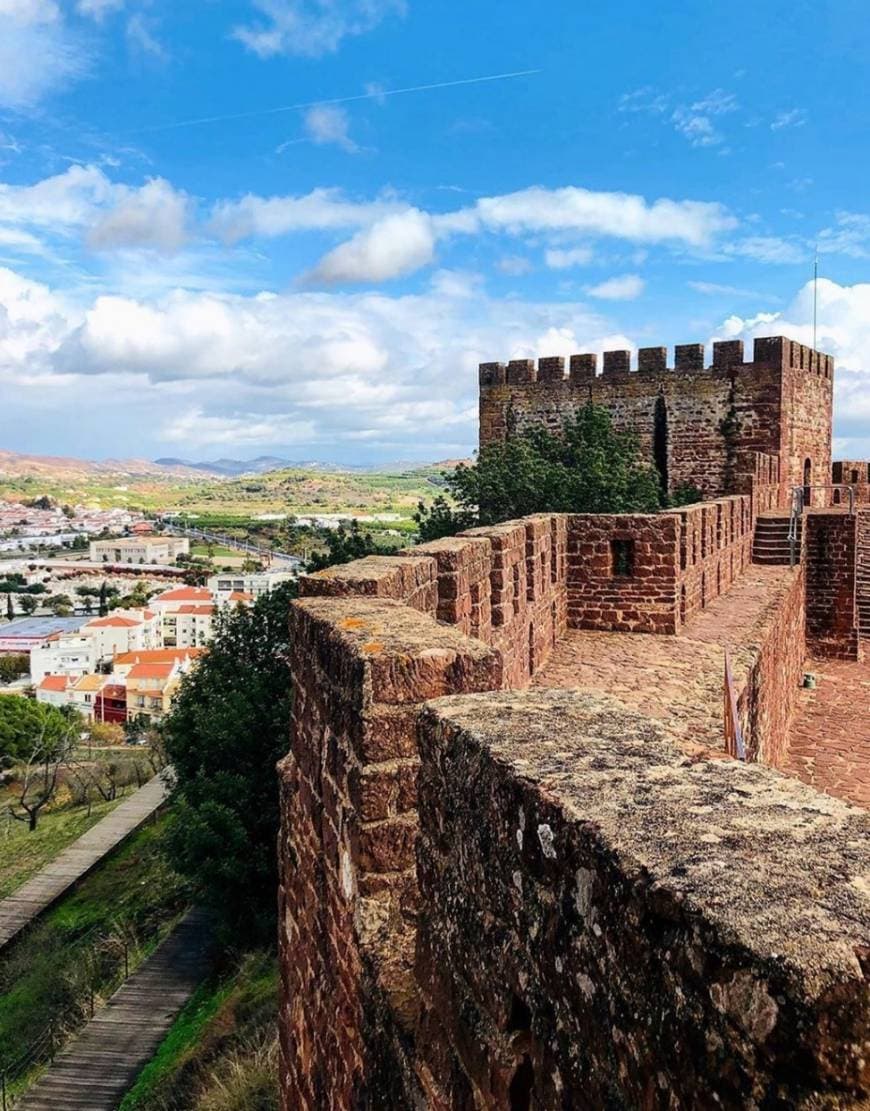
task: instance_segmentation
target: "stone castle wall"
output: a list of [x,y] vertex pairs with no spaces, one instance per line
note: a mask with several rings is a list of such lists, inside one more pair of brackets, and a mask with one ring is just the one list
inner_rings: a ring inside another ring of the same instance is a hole
[[542,424],[558,432],[564,420],[590,401],[609,408],[616,427],[636,434],[645,457],[666,471],[670,491],[686,484],[698,488],[705,498],[748,492],[746,459],[758,452],[773,457],[779,465],[780,503],[785,504],[789,488],[804,483],[807,459],[813,485],[830,483],[833,361],[827,356],[784,338],[756,339],[752,362],[745,362],[740,340],[713,344],[713,366],[705,369],[703,345],[677,346],[674,370],[668,369],[666,348],[640,349],[636,371],[631,370],[630,351],[604,352],[602,373],[597,375],[597,355],[572,355],[569,365],[561,358],[480,364],[480,446],[504,439],[513,430]]
[[[848,954],[866,932],[849,883],[870,859],[834,869],[832,852],[810,851],[795,812],[814,815],[806,828],[829,846],[858,845],[858,813],[775,776],[727,761],[687,759],[666,726],[607,697],[523,690],[571,625],[581,625],[589,598],[634,631],[680,632],[684,585],[689,622],[723,597],[749,555],[753,502],[747,495],[650,516],[540,515],[306,576],[291,614],[292,672],[295,694],[291,751],[280,767],[283,831],[280,844],[281,1082],[284,1109],[523,1106],[531,1091],[541,1107],[623,1105],[690,1108],[719,1096],[726,1106],[782,1098],[789,1107],[828,1091],[868,1093],[866,1070],[850,1047],[867,1041],[867,987]],[[803,660],[805,580],[802,567],[782,576],[782,587],[739,650],[713,620],[704,635],[732,649],[738,711],[751,758],[779,765]],[[617,542],[629,542],[641,594],[606,596]],[[816,635],[836,641],[840,632],[815,575],[806,587]],[[807,515],[808,571],[818,539],[814,517],[842,529],[843,511]],[[813,913],[809,889],[828,891],[823,935]],[[784,948],[783,921],[793,933],[792,949]]]
[[870,920],[859,877],[867,863],[868,815],[760,766],[720,760],[691,765],[657,725],[604,696],[537,690],[526,694],[447,698],[428,707],[421,722],[420,851],[421,910],[417,962],[422,1008],[416,1051],[428,1107],[464,1111],[483,1108],[638,1108],[667,1111],[714,1107],[860,1108],[870,1088],[867,987],[863,943]]
[[[419,766],[415,720],[423,701],[451,693],[492,689],[501,686],[501,661],[483,644],[400,602],[363,589],[359,596],[310,597],[291,607],[291,671],[295,688],[290,752],[279,767],[283,834],[280,842],[279,947],[282,982],[280,1025],[281,1084],[285,1107],[297,1111],[354,1107],[365,1082],[374,1108],[377,1080],[368,1067],[393,1025],[399,1040],[414,1028],[417,1000],[412,976],[417,898],[415,851],[418,823],[415,793]],[[349,591],[371,582],[351,567],[347,583]]]
[[[832,480],[834,484],[844,484],[850,487],[854,495],[855,502],[860,505],[870,504],[870,464],[866,461],[835,461],[832,465]],[[846,504],[848,500],[848,495],[841,491],[836,491],[834,499],[836,504]]]
[[857,660],[861,652],[857,619],[858,525],[864,515],[852,514],[842,509],[811,510],[804,515],[804,553],[807,581],[807,602],[806,625],[808,650],[816,656]]
[[[676,634],[682,625],[728,589],[750,562],[754,521],[752,497],[745,495],[728,497],[657,514],[573,515],[568,522],[568,616],[570,628]],[[618,560],[630,560],[630,573],[618,574]]]

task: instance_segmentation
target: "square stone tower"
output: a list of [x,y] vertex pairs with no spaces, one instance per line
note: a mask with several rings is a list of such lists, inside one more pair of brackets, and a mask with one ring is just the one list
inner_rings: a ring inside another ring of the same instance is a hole
[[661,474],[667,490],[693,485],[708,499],[745,491],[749,477],[764,472],[765,479],[779,482],[783,505],[792,486],[830,484],[834,358],[783,337],[755,339],[752,361],[745,361],[742,341],[714,342],[712,366],[706,366],[703,344],[677,345],[672,369],[668,367],[666,347],[641,348],[633,371],[630,351],[605,351],[600,376],[595,354],[493,363],[480,365],[480,447],[537,423],[556,429],[588,401],[609,408],[617,428],[635,433],[642,449]]

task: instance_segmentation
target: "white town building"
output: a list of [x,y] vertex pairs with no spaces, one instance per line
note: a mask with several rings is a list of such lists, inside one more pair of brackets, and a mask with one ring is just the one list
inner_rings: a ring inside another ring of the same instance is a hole
[[47,638],[41,646],[33,649],[30,654],[30,672],[32,683],[37,684],[48,675],[67,676],[76,679],[96,669],[98,658],[93,637],[75,633],[69,634],[57,633]]
[[293,573],[284,571],[247,573],[222,573],[209,578],[207,584],[217,604],[222,605],[240,600],[232,595],[242,595],[255,600],[281,583],[294,580],[296,577]]
[[91,541],[90,546],[90,558],[92,562],[101,562],[113,564],[173,565],[178,555],[189,555],[190,547],[189,539],[185,537],[150,535],[140,535],[106,540]]

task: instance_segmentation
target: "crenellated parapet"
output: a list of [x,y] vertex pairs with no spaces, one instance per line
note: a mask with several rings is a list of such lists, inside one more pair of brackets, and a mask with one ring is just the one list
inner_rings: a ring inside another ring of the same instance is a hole
[[587,384],[597,378],[617,379],[636,373],[641,375],[727,373],[758,368],[799,370],[832,381],[834,369],[834,357],[783,337],[765,337],[754,339],[752,359],[746,360],[743,340],[716,341],[712,345],[712,362],[707,365],[705,345],[700,343],[675,345],[672,365],[668,364],[668,349],[663,346],[638,348],[635,360],[628,349],[603,351],[599,376],[599,356],[593,352],[569,356],[548,356],[537,359],[516,359],[507,363],[491,362],[480,364],[480,385],[482,389],[505,386],[551,385],[557,383]]

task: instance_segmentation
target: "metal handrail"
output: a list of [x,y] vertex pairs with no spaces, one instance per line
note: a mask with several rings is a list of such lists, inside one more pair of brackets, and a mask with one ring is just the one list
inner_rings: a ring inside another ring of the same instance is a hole
[[838,484],[813,484],[794,486],[791,493],[791,506],[788,538],[790,549],[790,562],[793,567],[796,562],[796,551],[798,538],[799,526],[804,510],[807,506],[805,492],[816,490],[845,490],[848,496],[849,504],[849,513],[854,515],[856,511],[856,498],[854,486],[843,483]]

